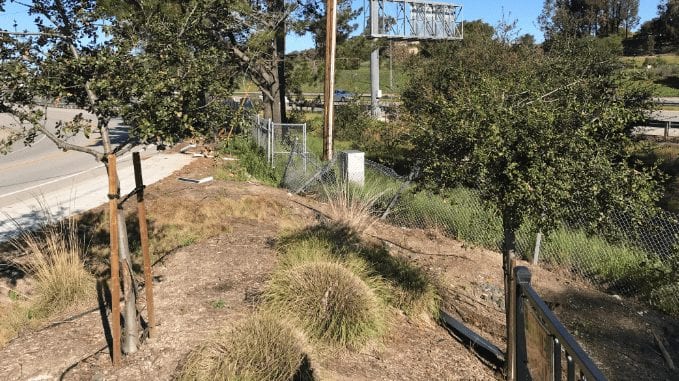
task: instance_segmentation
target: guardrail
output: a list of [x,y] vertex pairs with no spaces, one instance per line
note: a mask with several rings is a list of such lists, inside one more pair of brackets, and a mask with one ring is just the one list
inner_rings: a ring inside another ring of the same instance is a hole
[[605,377],[536,292],[531,285],[531,272],[525,267],[515,267],[511,290],[513,294],[510,301],[510,311],[514,313],[514,326],[511,330],[515,340],[509,340],[514,345],[513,354],[508,355],[510,378],[518,381],[539,380],[562,380],[565,372],[566,380],[571,381],[579,380],[586,381],[606,381]]

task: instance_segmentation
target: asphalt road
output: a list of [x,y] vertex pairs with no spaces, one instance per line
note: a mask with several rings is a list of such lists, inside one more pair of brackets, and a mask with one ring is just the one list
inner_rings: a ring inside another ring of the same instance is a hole
[[[39,135],[30,147],[24,146],[22,142],[16,143],[8,154],[0,157],[0,242],[19,232],[18,226],[30,227],[40,223],[44,216],[41,210],[45,206],[53,216],[59,218],[93,208],[107,201],[107,178],[104,166],[88,154],[73,151],[65,152],[59,149],[45,135]],[[191,160],[188,156],[177,154],[164,154],[156,152],[154,147],[138,147],[136,151],[141,151],[142,159],[142,169],[145,184],[150,184],[163,178],[187,164]],[[131,153],[119,159],[119,172],[122,193],[126,193],[135,187],[131,163]],[[70,120],[82,110],[48,108],[47,113],[47,127],[53,129],[58,120]],[[93,134],[89,139],[82,135],[72,137],[68,140],[75,144],[88,146],[98,150],[104,150],[99,143],[97,134]],[[115,124],[111,134],[113,141],[120,141],[126,137],[126,128]],[[0,114],[0,126],[19,128],[8,114]],[[93,116],[84,114],[96,124],[96,120]]]

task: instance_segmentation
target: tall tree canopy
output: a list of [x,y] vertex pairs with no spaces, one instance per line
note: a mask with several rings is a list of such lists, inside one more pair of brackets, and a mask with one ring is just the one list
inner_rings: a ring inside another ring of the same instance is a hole
[[618,34],[622,31],[627,35],[639,22],[638,12],[639,8],[639,0],[545,0],[542,13],[538,19],[545,35],[545,39],[549,39],[558,34],[563,34],[580,37],[585,36],[606,36]]
[[660,195],[653,173],[637,167],[631,155],[636,144],[630,133],[633,125],[643,120],[649,104],[650,94],[623,81],[619,60],[606,44],[594,38],[577,39],[561,38],[555,39],[549,52],[497,36],[489,36],[479,24],[476,34],[465,28],[465,41],[428,50],[414,65],[410,83],[403,95],[404,103],[414,122],[412,141],[413,155],[421,162],[421,172],[426,185],[436,189],[462,185],[479,190],[480,197],[499,209],[504,229],[503,249],[505,276],[509,275],[509,259],[514,251],[516,230],[526,221],[547,232],[559,222],[572,216],[571,211],[594,224],[601,223],[609,210],[615,210],[632,213],[656,202]]

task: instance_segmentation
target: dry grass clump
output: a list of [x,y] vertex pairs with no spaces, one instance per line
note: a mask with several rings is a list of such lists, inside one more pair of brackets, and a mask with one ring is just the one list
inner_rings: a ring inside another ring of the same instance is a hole
[[78,236],[78,230],[74,219],[70,218],[63,221],[43,226],[41,230],[37,232],[24,231],[19,237],[13,240],[14,247],[22,254],[28,256],[28,260],[19,266],[34,277],[35,283],[34,297],[31,302],[35,317],[46,316],[63,311],[72,306],[92,299],[95,289],[95,280],[93,275],[85,268],[83,260],[85,253],[84,244]]
[[0,349],[11,340],[16,337],[19,332],[30,326],[33,321],[32,316],[33,314],[28,303],[25,301],[15,301],[10,304],[5,306],[0,306]]
[[269,283],[264,296],[265,308],[278,315],[291,317],[312,338],[329,344],[352,348],[359,348],[373,338],[378,336],[385,327],[385,314],[384,305],[374,290],[362,278],[339,262],[310,261],[286,268],[282,268],[275,272]]
[[332,185],[323,187],[324,191],[329,207],[329,217],[338,224],[348,227],[358,233],[362,233],[376,222],[377,218],[372,212],[372,207],[379,199],[383,193],[371,187],[362,187],[347,181],[339,181]]
[[259,381],[285,381],[293,379],[312,379],[309,369],[304,369],[306,356],[300,336],[287,324],[271,316],[264,314],[258,314],[253,318],[246,321],[229,332],[224,332],[190,353],[177,379],[183,381],[231,381],[236,380]]
[[169,252],[177,248],[186,246],[207,238],[230,231],[229,225],[224,223],[224,218],[241,218],[259,221],[277,221],[281,224],[287,223],[288,219],[285,210],[281,204],[269,198],[261,196],[247,196],[237,200],[225,197],[221,197],[214,199],[182,201],[177,199],[177,204],[171,207],[150,202],[149,209],[149,214],[152,218],[151,251],[157,255]]
[[0,346],[4,345],[23,330],[38,325],[42,320],[94,299],[95,289],[95,278],[85,267],[83,261],[85,250],[82,240],[78,237],[76,221],[72,218],[56,223],[47,210],[42,210],[47,220],[37,231],[24,231],[10,242],[18,252],[22,261],[16,265],[33,278],[33,288],[28,296],[14,293],[14,299],[8,304],[0,307]]

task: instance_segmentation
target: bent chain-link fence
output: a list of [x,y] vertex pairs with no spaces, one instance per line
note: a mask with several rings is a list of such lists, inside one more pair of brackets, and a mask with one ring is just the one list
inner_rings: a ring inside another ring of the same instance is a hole
[[[597,285],[606,292],[639,298],[668,313],[679,314],[679,215],[649,208],[646,212],[633,216],[621,211],[613,211],[605,215],[606,231],[592,232],[585,221],[572,218],[544,236],[527,223],[516,233],[516,252],[522,258],[544,266],[566,269],[575,275]],[[463,188],[450,189],[437,194],[418,190],[412,180],[414,174],[399,175],[392,169],[366,159],[365,164],[365,194],[377,194],[371,209],[374,215],[396,226],[423,229],[435,229],[459,240],[500,252],[503,235],[500,214],[496,209],[481,200],[477,191]],[[340,178],[340,165],[336,157],[324,163],[295,140],[287,149],[271,148],[272,156],[280,156],[279,163],[285,166],[282,185],[293,192],[327,197],[325,186],[335,184]],[[254,128],[266,134],[271,130],[276,133],[275,129],[260,122]],[[262,147],[261,142],[267,139],[253,133],[253,140]],[[571,215],[577,215],[577,206],[573,206]],[[282,152],[287,152],[284,161]]]

